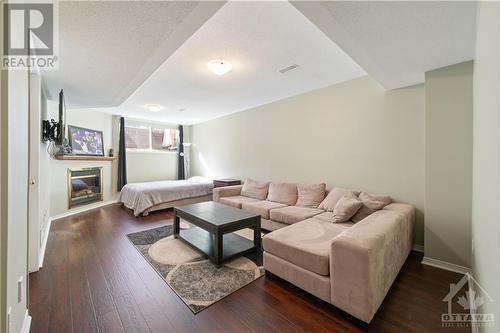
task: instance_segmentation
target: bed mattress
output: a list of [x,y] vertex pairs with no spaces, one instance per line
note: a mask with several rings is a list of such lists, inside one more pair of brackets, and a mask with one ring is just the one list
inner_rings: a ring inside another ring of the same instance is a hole
[[120,194],[120,201],[128,208],[133,209],[135,217],[153,206],[167,202],[203,196],[211,194],[213,190],[213,182],[209,180],[192,177],[196,179],[180,180],[152,181],[151,182],[133,183],[128,184],[123,187]]

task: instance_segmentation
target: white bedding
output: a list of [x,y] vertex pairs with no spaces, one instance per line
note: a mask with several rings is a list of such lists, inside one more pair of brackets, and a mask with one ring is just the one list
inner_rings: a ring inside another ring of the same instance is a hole
[[211,194],[213,189],[213,181],[200,177],[193,177],[187,180],[175,180],[157,181],[138,183],[133,183],[125,185],[122,189],[120,195],[120,200],[126,207],[134,210],[134,215],[137,216],[149,208],[162,203],[178,200],[203,196]]

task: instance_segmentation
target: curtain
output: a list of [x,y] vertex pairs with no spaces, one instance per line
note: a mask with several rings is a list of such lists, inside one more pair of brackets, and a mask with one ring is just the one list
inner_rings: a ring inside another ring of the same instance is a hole
[[120,124],[119,141],[118,164],[117,190],[121,192],[122,187],[127,184],[126,160],[125,132],[125,118],[120,116]]
[[163,135],[162,146],[164,148],[169,148],[172,146],[174,141],[171,139],[170,130],[171,129],[164,129]]
[[179,132],[178,153],[178,179],[181,180],[185,179],[184,155],[183,142],[183,126],[179,124]]
[[167,128],[163,130],[162,147],[162,148],[166,148],[170,150],[175,150],[177,147],[177,129]]

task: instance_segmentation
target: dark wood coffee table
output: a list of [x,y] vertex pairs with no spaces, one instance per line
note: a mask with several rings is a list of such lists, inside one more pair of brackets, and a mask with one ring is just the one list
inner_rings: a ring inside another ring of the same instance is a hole
[[[261,219],[259,215],[248,212],[218,203],[212,201],[174,207],[174,237],[182,240],[189,245],[204,253],[218,266],[229,259],[255,251],[261,251]],[[245,238],[234,233],[234,232],[245,228],[250,228],[254,230],[254,238],[253,242]],[[180,218],[185,220],[196,226],[188,229],[180,230]]]

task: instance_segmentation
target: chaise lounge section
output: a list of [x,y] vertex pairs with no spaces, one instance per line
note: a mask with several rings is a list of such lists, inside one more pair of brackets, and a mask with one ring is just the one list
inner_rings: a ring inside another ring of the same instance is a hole
[[263,237],[264,261],[265,269],[367,323],[371,321],[410,252],[413,238],[414,208],[410,205],[399,203],[391,203],[391,198],[384,196],[376,196],[348,189],[334,188],[326,197],[325,184],[303,184],[263,182],[247,179],[243,185],[218,188],[214,189],[214,201],[261,214],[262,228],[271,231]]

